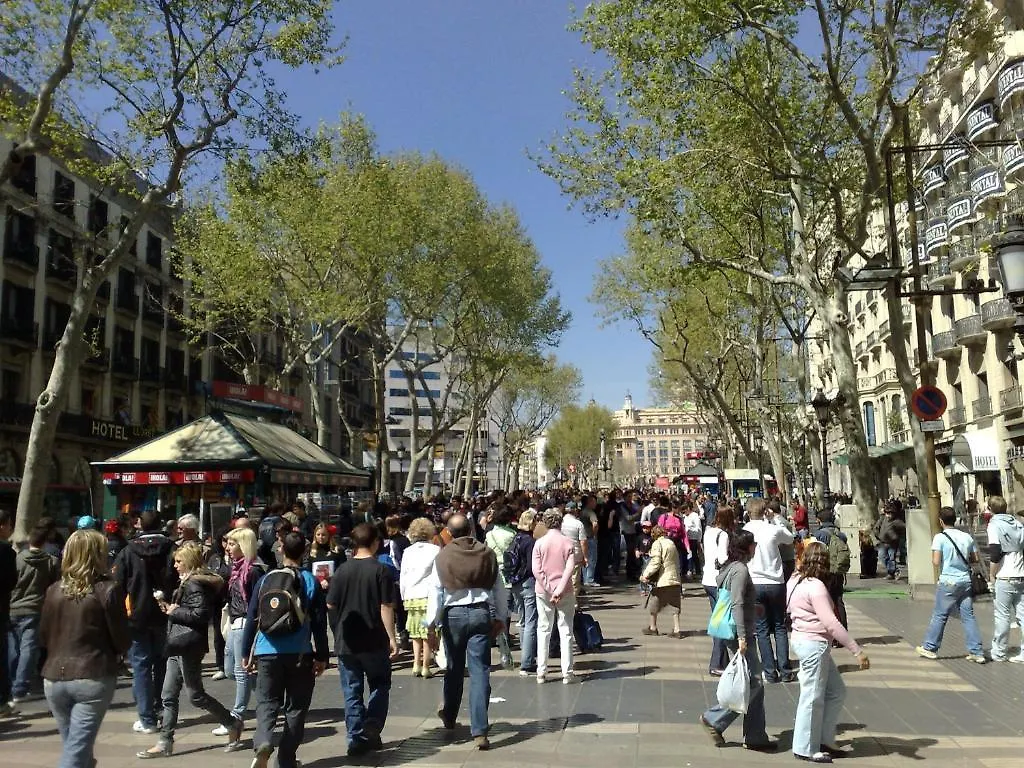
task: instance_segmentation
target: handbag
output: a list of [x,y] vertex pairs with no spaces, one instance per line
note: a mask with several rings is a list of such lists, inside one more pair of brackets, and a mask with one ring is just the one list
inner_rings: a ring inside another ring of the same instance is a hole
[[166,652],[168,656],[179,655],[187,649],[196,645],[196,642],[200,637],[198,632],[190,626],[172,621],[168,627]]
[[712,611],[707,630],[709,636],[721,640],[734,640],[737,636],[737,629],[732,616],[731,603],[731,596],[729,590],[724,587],[719,587],[717,598]]
[[975,567],[964,555],[949,534],[944,531],[941,534],[947,538],[960,558],[967,566],[970,576],[972,597],[976,597],[980,595],[988,594],[990,590],[986,579],[980,569]]

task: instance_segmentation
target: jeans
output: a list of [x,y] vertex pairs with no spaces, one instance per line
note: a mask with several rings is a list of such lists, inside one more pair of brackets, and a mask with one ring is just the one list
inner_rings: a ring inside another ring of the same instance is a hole
[[202,660],[205,652],[200,649],[168,658],[162,691],[163,715],[160,737],[160,743],[173,743],[179,712],[180,694],[183,686],[187,688],[192,706],[210,713],[223,727],[230,728],[235,724],[235,717],[216,699],[205,691],[202,678]]
[[[717,638],[712,638],[713,642],[711,657],[709,663],[709,670],[722,670],[728,665],[728,654],[725,641]],[[717,601],[718,593],[718,587],[711,587],[705,585],[704,589],[709,598],[712,611]]]
[[244,718],[249,705],[253,680],[251,675],[246,670],[244,666],[249,650],[242,647],[243,629],[229,629],[225,639],[225,655],[224,670],[226,675],[233,678],[236,682],[236,688],[234,704],[231,711],[235,717]]
[[12,681],[10,673],[10,666],[8,662],[9,656],[9,627],[0,619],[0,704],[5,704],[11,699],[12,689]]
[[442,710],[446,718],[454,719],[461,706],[464,689],[464,673],[468,662],[469,668],[470,690],[469,712],[472,736],[486,736],[489,728],[488,711],[490,692],[490,657],[492,621],[487,605],[453,606],[446,610],[441,630],[448,662],[444,677]]
[[519,585],[514,585],[510,588],[515,605],[515,609],[520,621],[520,646],[521,652],[520,669],[527,671],[533,671],[536,665],[538,624],[537,600],[535,589],[535,579],[531,577]]
[[926,632],[923,647],[930,651],[937,651],[941,645],[945,626],[950,615],[958,611],[963,625],[968,653],[980,655],[983,653],[982,639],[976,618],[974,614],[970,582],[950,584],[940,582],[936,587],[935,603],[932,617]]
[[689,572],[693,577],[697,577],[702,573],[703,567],[703,561],[702,544],[699,538],[688,538],[691,555],[689,559]]
[[[1000,659],[1006,657],[1008,650],[1008,639],[1014,616],[1023,628],[1024,626],[1024,580],[1011,580],[1000,578],[995,579],[994,605],[994,630],[991,649],[991,654],[994,659]],[[1024,658],[1024,646],[1019,654]]]
[[[791,672],[789,661],[789,643],[785,623],[786,601],[786,587],[782,584],[755,584],[757,615],[755,629],[758,649],[766,678],[776,679]],[[774,652],[772,642],[774,636]]]
[[211,624],[213,629],[214,639],[215,664],[217,669],[223,671],[225,667],[225,655],[226,645],[225,638],[221,628],[221,611],[222,605],[218,604],[214,606]]
[[575,611],[575,603],[566,594],[555,604],[542,595],[538,594],[536,598],[538,613],[538,656],[537,673],[538,677],[544,676],[547,671],[551,634],[556,625],[559,634],[560,644],[559,649],[561,670],[563,679],[573,672],[573,619]]
[[24,697],[29,693],[35,676],[38,654],[38,631],[41,615],[11,616],[8,634],[8,648],[7,659],[13,697]]
[[625,570],[627,578],[634,579],[639,577],[638,559],[636,555],[636,547],[638,539],[637,534],[623,534],[626,553],[626,561]]
[[303,739],[305,723],[313,693],[315,681],[312,665],[312,655],[283,654],[257,657],[256,698],[256,727],[253,738],[253,746],[256,754],[273,752],[273,730],[279,713],[283,713],[283,732],[278,744],[277,761],[279,768],[296,768],[296,752]]
[[158,696],[162,690],[167,660],[165,654],[167,628],[165,622],[155,626],[136,627],[132,629],[132,641],[129,650],[129,660],[132,668],[133,678],[132,687],[139,719],[144,726],[152,727],[156,725],[156,710],[159,704]]
[[[747,710],[743,720],[743,743],[750,745],[758,745],[770,742],[765,727],[764,686],[761,677],[762,672],[757,650],[753,637],[748,637],[745,656],[750,677],[750,697]],[[703,719],[719,733],[723,733],[740,715],[735,711],[724,709],[718,704],[704,712]],[[738,653],[738,642],[734,640],[725,642],[730,653]]]
[[44,694],[62,740],[62,753],[57,768],[90,768],[94,765],[93,750],[95,741],[103,719],[113,697],[116,686],[116,676],[101,679],[81,679],[62,681],[44,680]]
[[800,694],[796,712],[792,749],[794,754],[810,757],[821,750],[822,745],[835,746],[837,725],[845,697],[846,688],[831,654],[831,642],[796,636],[792,642],[794,651],[799,661]]
[[587,558],[587,565],[584,573],[583,580],[586,585],[591,585],[595,583],[598,563],[598,544],[595,536],[591,535],[585,542]]
[[[391,684],[391,663],[387,649],[372,653],[348,654],[339,655],[339,669],[342,692],[344,697],[346,733],[349,746],[368,743],[382,733],[388,713]],[[369,689],[369,699],[364,703],[364,680]]]
[[897,551],[896,547],[884,544],[880,544],[878,547],[879,558],[884,564],[887,575],[894,575],[896,572],[896,557]]
[[597,565],[595,577],[595,581],[599,583],[603,583],[607,580],[608,572],[612,562],[612,540],[610,536],[606,535],[597,539]]

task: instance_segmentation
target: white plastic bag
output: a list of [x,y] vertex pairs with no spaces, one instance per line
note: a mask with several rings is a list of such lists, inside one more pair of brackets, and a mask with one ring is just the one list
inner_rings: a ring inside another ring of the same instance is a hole
[[719,704],[722,708],[745,714],[748,706],[750,691],[749,671],[744,654],[735,652],[721,677],[717,689],[717,696]]

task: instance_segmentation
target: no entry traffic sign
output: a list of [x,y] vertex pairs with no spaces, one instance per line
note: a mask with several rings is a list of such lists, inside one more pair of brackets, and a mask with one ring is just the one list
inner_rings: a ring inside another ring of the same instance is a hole
[[910,402],[911,411],[920,419],[924,421],[932,421],[941,418],[947,407],[947,399],[943,392],[935,386],[922,386],[913,392]]

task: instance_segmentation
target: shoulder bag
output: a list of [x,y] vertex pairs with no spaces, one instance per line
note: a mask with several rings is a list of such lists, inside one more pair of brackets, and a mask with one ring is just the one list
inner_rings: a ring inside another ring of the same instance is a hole
[[941,534],[947,538],[960,558],[966,565],[970,574],[971,590],[972,597],[990,593],[988,583],[981,571],[977,568],[966,558],[953,539],[947,532],[943,531]]

